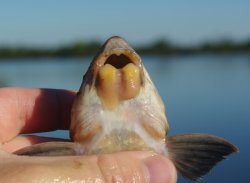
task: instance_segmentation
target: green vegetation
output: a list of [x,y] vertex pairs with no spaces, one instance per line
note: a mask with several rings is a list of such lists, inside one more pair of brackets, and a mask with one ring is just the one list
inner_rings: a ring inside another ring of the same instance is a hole
[[245,52],[249,52],[250,54],[250,40],[243,42],[237,43],[232,41],[226,40],[224,40],[216,42],[206,42],[199,45],[191,46],[176,46],[172,44],[169,42],[163,40],[159,40],[148,46],[137,48],[138,52],[146,54],[164,54],[162,55],[169,54],[188,54],[209,53],[230,53]]
[[21,47],[1,47],[0,45],[0,58],[15,58],[34,57],[67,57],[72,56],[72,57],[76,56],[80,56],[93,54],[97,51],[100,46],[100,43],[96,42],[85,43],[81,42],[77,42],[77,43],[71,45],[65,46],[58,48],[54,48],[50,49],[46,48],[41,48]]
[[[182,54],[210,53],[216,53],[249,52],[250,54],[250,40],[244,42],[238,43],[231,41],[226,40],[215,42],[207,42],[199,45],[187,47],[174,45],[167,41],[163,40],[159,40],[145,46],[138,46],[134,48],[141,54],[151,54],[151,55],[155,54],[159,55]],[[11,58],[34,57],[75,57],[80,56],[93,55],[98,49],[102,43],[94,41],[86,43],[82,42],[78,42],[74,44],[57,48],[47,49],[49,48],[43,48],[21,47],[8,47],[0,46],[0,58]]]

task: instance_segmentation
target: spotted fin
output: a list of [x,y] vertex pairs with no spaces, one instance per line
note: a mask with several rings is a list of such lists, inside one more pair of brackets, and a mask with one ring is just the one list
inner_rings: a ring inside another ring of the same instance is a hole
[[47,142],[43,143],[37,144],[23,148],[14,152],[14,154],[18,155],[37,156],[62,156],[79,155],[84,154],[84,148],[79,144],[71,142]]
[[238,149],[234,145],[222,138],[210,135],[202,134],[188,134],[184,135],[178,135],[167,138],[167,144],[170,158],[174,163],[179,173],[184,177],[191,180],[199,180],[203,176],[209,172],[217,163],[224,159],[228,155],[235,152],[238,152]]

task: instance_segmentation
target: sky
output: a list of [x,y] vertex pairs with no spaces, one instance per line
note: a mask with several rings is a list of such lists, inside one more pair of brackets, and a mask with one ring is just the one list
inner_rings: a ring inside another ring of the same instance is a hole
[[121,36],[133,44],[145,44],[155,40],[164,39],[179,44],[196,44],[200,42],[212,40],[229,39],[240,41],[250,38],[250,0],[211,0],[207,1],[195,0],[186,1],[174,0],[158,0],[154,1],[146,0],[128,0],[124,1],[114,0],[101,1],[87,0],[83,1],[79,0],[70,1],[66,0],[55,1],[49,0],[36,1],[36,0],[9,0],[0,2],[0,45],[22,45],[55,46],[81,40],[99,40],[103,41],[113,35],[117,35]]

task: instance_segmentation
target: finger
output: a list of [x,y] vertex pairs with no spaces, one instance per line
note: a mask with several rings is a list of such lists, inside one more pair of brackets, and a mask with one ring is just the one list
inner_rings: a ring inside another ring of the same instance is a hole
[[39,136],[30,135],[28,136],[17,136],[15,137],[11,140],[5,143],[1,146],[1,149],[7,152],[9,152],[11,153],[19,149],[35,144],[44,142],[55,141],[69,141],[68,139],[54,138],[49,137],[45,137]]
[[58,129],[66,129],[69,127],[70,119],[70,112],[73,101],[76,92],[64,90],[50,89],[35,89],[13,88],[2,88],[0,91],[0,139],[2,143],[9,140],[15,136],[20,133],[27,133],[47,131]]
[[[4,176],[0,176],[0,181],[4,182],[4,178],[6,178],[9,171],[11,175],[15,174],[15,180],[25,180],[25,182],[31,182],[35,180],[38,182],[42,180],[44,182],[54,182],[52,181],[65,182],[117,182],[158,183],[172,183],[176,182],[176,171],[171,161],[164,157],[159,155],[153,155],[152,153],[144,152],[121,152],[121,153],[93,156],[86,156],[52,157],[21,157],[15,156],[13,163],[5,164],[4,169],[8,168]],[[8,177],[13,179],[13,176]]]

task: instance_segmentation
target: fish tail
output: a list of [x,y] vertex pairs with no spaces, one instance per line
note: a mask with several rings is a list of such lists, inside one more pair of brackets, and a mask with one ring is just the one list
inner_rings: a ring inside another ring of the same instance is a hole
[[235,152],[239,152],[238,148],[229,142],[222,138],[211,135],[203,134],[186,134],[182,135],[178,135],[167,137],[167,146],[169,154],[170,159],[173,161],[178,172],[185,178],[196,181],[202,178],[206,174],[219,162],[224,159],[228,155]]

